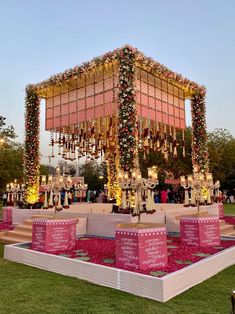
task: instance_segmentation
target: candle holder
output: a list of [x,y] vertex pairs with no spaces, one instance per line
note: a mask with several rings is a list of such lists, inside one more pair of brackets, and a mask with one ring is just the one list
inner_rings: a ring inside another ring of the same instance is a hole
[[[153,213],[153,189],[157,186],[158,182],[158,175],[157,168],[154,166],[148,169],[148,179],[142,178],[140,170],[138,167],[133,169],[131,173],[121,170],[119,172],[118,177],[120,186],[122,190],[122,194],[121,207],[123,210],[128,209],[132,209],[132,213],[134,216],[138,216],[138,223],[142,222],[140,218],[142,212]],[[144,209],[143,197],[148,199]]]
[[7,199],[7,205],[12,205],[14,206],[19,205],[23,202],[23,198],[25,189],[25,185],[17,182],[17,179],[15,179],[14,182],[12,182],[6,185]]
[[[208,205],[212,203],[214,192],[214,190],[218,190],[220,185],[218,180],[214,185],[213,182],[213,177],[211,173],[207,173],[205,174],[194,171],[195,172],[191,175],[186,176],[181,176],[180,178],[181,182],[181,186],[184,188],[185,194],[184,206],[188,206],[190,205],[194,206],[196,202],[197,207],[197,211],[199,214],[199,207],[200,203],[206,204]],[[189,200],[189,188],[191,191],[191,197]]]

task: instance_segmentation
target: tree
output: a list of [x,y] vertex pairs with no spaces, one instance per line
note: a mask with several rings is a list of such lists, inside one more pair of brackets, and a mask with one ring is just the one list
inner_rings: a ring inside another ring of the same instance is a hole
[[229,188],[235,185],[235,141],[234,137],[230,134],[228,130],[224,129],[216,129],[212,132],[208,133],[208,147],[210,162],[210,170],[213,174],[215,180],[220,180],[222,188]]
[[0,139],[2,139],[0,146],[0,174],[1,172],[0,181],[0,189],[1,191],[5,190],[6,184],[11,182],[16,178],[19,182],[23,182],[23,145],[14,141],[16,137],[15,131],[13,126],[6,126],[5,117],[0,116]]
[[104,165],[98,165],[95,161],[91,161],[88,163],[86,163],[80,167],[79,171],[80,175],[84,177],[84,180],[87,185],[88,183],[88,189],[93,190],[103,190],[104,188],[104,183],[108,182],[107,181],[107,172],[106,167],[102,166]]

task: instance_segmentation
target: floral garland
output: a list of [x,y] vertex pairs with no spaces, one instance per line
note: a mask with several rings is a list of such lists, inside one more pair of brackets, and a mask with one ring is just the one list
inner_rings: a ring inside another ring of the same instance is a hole
[[156,61],[149,57],[146,57],[143,53],[132,47],[128,45],[126,45],[123,47],[107,53],[101,56],[93,58],[91,61],[82,63],[80,66],[76,66],[61,73],[52,76],[48,79],[42,82],[34,85],[39,90],[46,88],[52,85],[60,84],[67,81],[71,79],[75,79],[82,75],[86,75],[90,71],[98,66],[114,61],[119,58],[123,51],[127,50],[131,51],[135,53],[135,61],[140,63],[143,66],[148,68],[152,73],[168,79],[173,81],[179,84],[181,88],[183,88],[192,92],[198,92],[201,94],[205,94],[206,90],[204,86],[201,86],[195,82],[191,81],[179,74],[172,71],[165,66]]
[[33,204],[38,201],[38,189],[39,167],[39,138],[40,124],[39,120],[40,108],[40,100],[36,92],[34,87],[32,85],[28,85],[26,89],[25,110],[25,142],[24,165],[24,173],[26,182],[25,199],[26,203]]
[[135,129],[136,119],[135,102],[134,79],[134,71],[135,69],[134,64],[135,50],[130,47],[124,47],[119,53],[119,86],[118,96],[119,104],[119,115],[118,136],[120,165],[124,170],[128,171],[134,167],[134,161],[136,145],[136,134]]
[[205,96],[196,92],[192,97],[191,100],[192,122],[192,161],[194,169],[196,169],[196,172],[206,173],[209,167],[208,156],[207,137],[205,112],[206,114],[205,101]]

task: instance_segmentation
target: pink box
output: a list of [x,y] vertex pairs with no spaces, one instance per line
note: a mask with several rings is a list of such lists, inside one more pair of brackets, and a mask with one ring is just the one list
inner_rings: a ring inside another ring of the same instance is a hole
[[218,209],[219,215],[219,219],[224,219],[224,204],[222,203],[218,203]]
[[2,219],[4,224],[8,225],[12,225],[12,207],[3,207],[2,210]]
[[181,242],[186,245],[191,245],[204,247],[215,246],[220,245],[220,240],[219,217],[184,217],[180,219],[180,226]]
[[117,226],[115,234],[116,250],[116,267],[123,268],[136,269],[140,269],[145,270],[153,267],[157,268],[161,268],[167,266],[168,261],[167,246],[166,227],[148,223],[149,224],[143,224],[142,223],[143,227],[138,227],[138,224],[121,224]]
[[33,221],[32,242],[32,249],[37,251],[46,252],[53,252],[60,251],[69,250],[75,247],[76,241],[76,225],[79,219],[62,219],[58,220],[42,219],[40,218]]

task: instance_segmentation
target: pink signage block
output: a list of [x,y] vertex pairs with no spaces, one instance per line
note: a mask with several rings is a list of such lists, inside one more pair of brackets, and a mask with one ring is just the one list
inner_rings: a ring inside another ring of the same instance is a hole
[[62,219],[58,220],[42,219],[40,218],[33,221],[32,245],[32,249],[37,251],[48,252],[53,252],[60,251],[69,250],[75,247],[76,241],[76,225],[79,219]]
[[[145,270],[153,267],[158,268],[166,267],[168,262],[166,230],[165,226],[161,226],[141,228],[135,227],[138,224],[132,224],[135,226],[130,227],[131,224],[121,224],[117,226],[115,234],[116,250],[116,266],[120,268],[124,268],[141,269]],[[145,224],[148,225],[157,225],[155,224]]]
[[2,215],[3,223],[7,225],[12,225],[12,207],[3,207],[2,210]]
[[224,219],[224,204],[222,203],[218,203],[218,209],[219,215],[219,219]]
[[181,242],[186,245],[192,245],[196,246],[205,247],[220,245],[220,240],[219,217],[183,217],[180,221],[180,226]]

